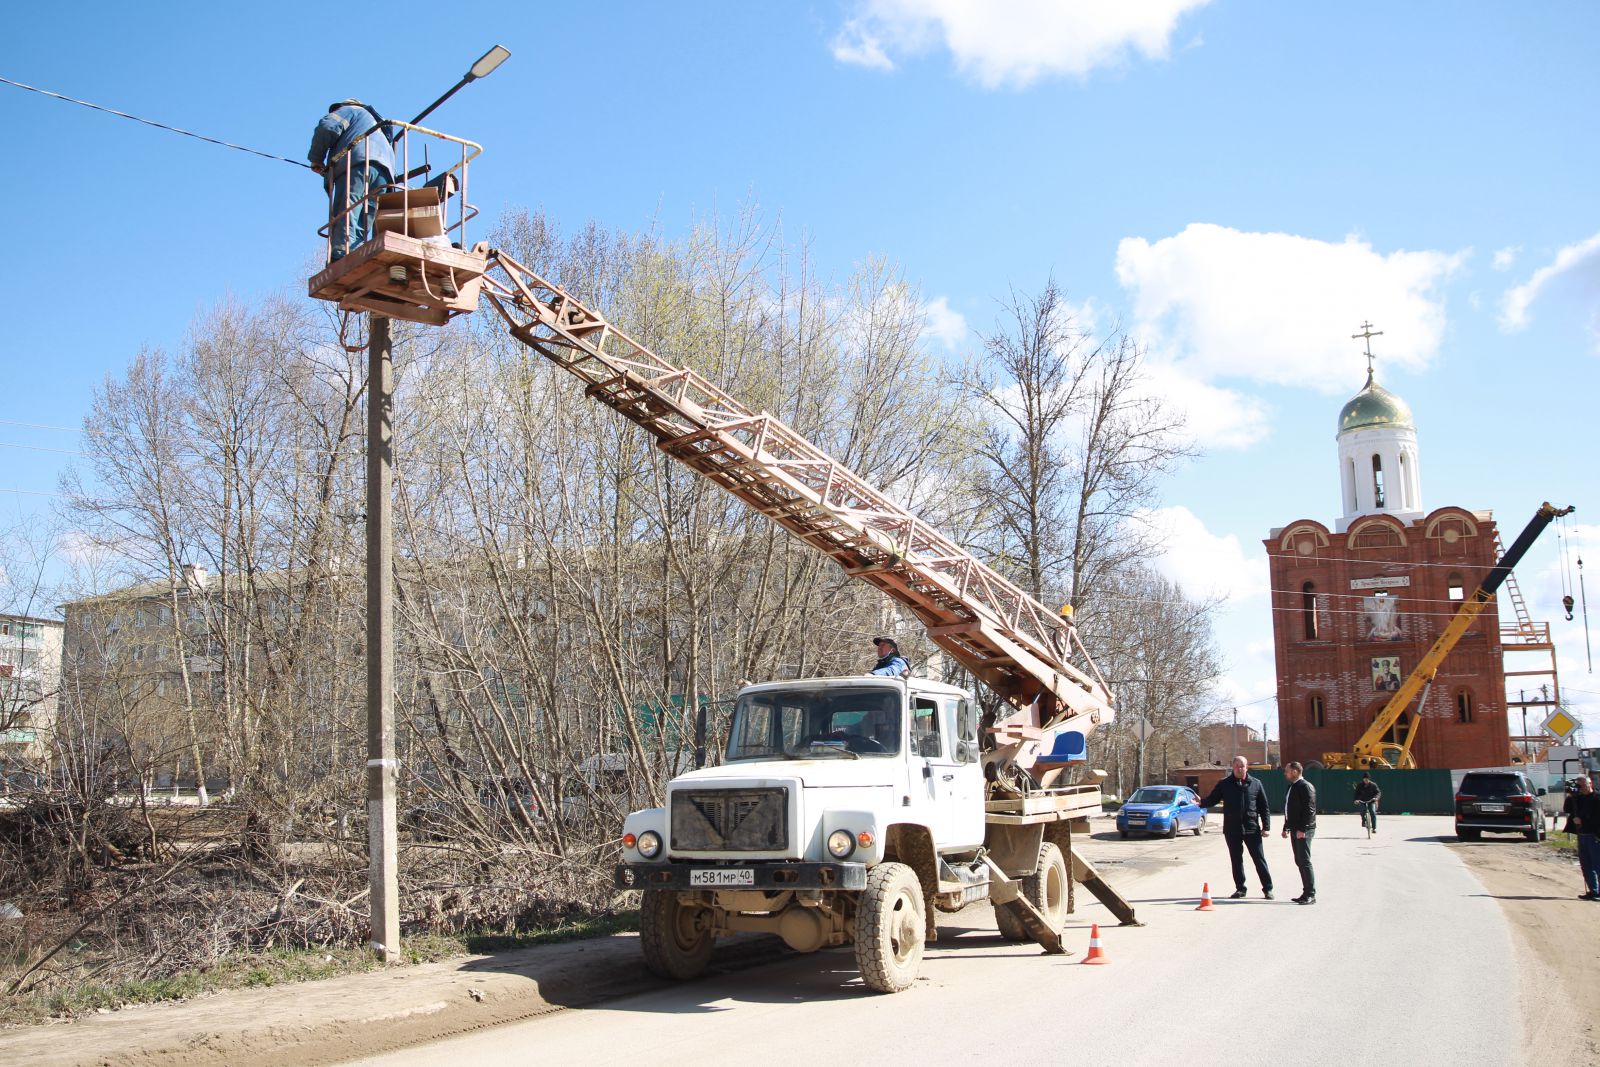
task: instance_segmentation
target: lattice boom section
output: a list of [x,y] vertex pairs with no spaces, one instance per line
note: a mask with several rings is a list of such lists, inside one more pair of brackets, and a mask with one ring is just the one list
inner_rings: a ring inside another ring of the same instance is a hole
[[[914,612],[936,643],[1017,707],[1061,702],[1060,712],[1031,718],[1034,731],[1085,715],[1099,722],[1110,720],[1109,698],[1073,628],[1012,583],[897,504],[772,415],[750,410],[690,369],[668,363],[550,283],[502,253],[493,252],[484,290],[518,339],[587,383],[587,393],[657,436],[660,449],[709,478],[837,562],[851,575],[882,589]],[[1079,653],[1089,672],[1069,661]]]

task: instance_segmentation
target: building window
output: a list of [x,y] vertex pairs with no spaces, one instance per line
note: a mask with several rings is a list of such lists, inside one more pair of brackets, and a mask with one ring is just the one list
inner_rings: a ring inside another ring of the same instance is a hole
[[1318,694],[1311,696],[1309,701],[1310,725],[1314,728],[1323,728],[1326,724],[1326,720],[1324,698]]
[[1458,574],[1450,574],[1448,581],[1448,596],[1450,601],[1455,602],[1460,602],[1464,600],[1464,583],[1462,577]]
[[1384,475],[1382,466],[1381,457],[1377,454],[1373,454],[1372,461],[1374,496],[1375,507],[1381,509],[1386,506],[1385,497]]
[[1315,588],[1314,583],[1308,581],[1303,584],[1302,591],[1302,612],[1304,628],[1304,635],[1307,640],[1313,640],[1319,638],[1319,626],[1317,614]]
[[1470,692],[1463,690],[1456,694],[1456,709],[1459,723],[1469,724],[1474,721],[1474,707]]

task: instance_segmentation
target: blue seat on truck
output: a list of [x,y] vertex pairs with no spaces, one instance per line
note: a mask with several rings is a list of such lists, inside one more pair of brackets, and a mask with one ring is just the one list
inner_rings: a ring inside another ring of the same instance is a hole
[[1034,765],[1045,765],[1081,762],[1086,759],[1086,736],[1082,731],[1068,730],[1057,735],[1050,751],[1039,756]]

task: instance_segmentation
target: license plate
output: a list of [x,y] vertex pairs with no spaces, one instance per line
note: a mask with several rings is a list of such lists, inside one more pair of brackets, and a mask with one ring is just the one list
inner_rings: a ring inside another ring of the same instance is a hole
[[1487,813],[1504,813],[1507,809],[1506,804],[1483,803],[1478,805],[1478,810]]
[[690,872],[690,885],[695,886],[715,887],[720,886],[754,886],[754,869],[697,869]]

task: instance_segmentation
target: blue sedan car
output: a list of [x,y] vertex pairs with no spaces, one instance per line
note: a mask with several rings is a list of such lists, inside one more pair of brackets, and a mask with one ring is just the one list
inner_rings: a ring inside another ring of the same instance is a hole
[[1186,787],[1174,786],[1147,786],[1139,788],[1118,811],[1116,818],[1117,827],[1121,837],[1126,838],[1135,832],[1176,837],[1180,831],[1192,831],[1197,837],[1203,832],[1206,820],[1205,810],[1198,805],[1198,794]]

